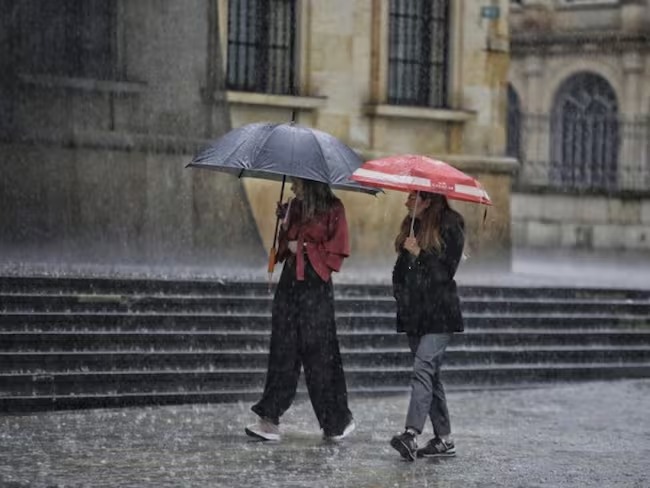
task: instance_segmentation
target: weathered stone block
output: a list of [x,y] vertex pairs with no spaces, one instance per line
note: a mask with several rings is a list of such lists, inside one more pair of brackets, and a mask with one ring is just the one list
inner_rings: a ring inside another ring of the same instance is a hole
[[512,242],[515,247],[524,247],[528,246],[527,235],[528,232],[527,227],[528,224],[524,221],[519,221],[517,220],[512,222],[512,228],[511,226],[512,236]]
[[346,114],[318,113],[318,127],[325,131],[342,140],[347,140],[350,129],[350,116]]
[[352,53],[353,35],[341,35],[337,36],[328,34],[313,34],[313,42],[318,48],[321,54],[318,58],[318,63],[312,66],[313,71],[327,71],[332,73],[345,72],[352,66]]
[[593,226],[594,232],[594,249],[621,249],[625,248],[626,242],[626,238],[625,227],[620,225],[614,225],[602,224]]
[[560,246],[562,238],[561,226],[556,223],[529,222],[527,226],[528,228],[528,233],[527,240],[530,246],[536,247]]
[[650,225],[650,199],[646,199],[641,203],[640,216],[640,221],[641,223],[646,225]]
[[611,198],[608,202],[608,222],[616,224],[639,224],[641,217],[641,202],[638,200],[624,200]]
[[608,200],[604,197],[595,197],[580,196],[575,197],[576,213],[576,222],[595,224],[597,223],[604,224],[608,222]]
[[553,195],[553,198],[544,198],[541,200],[542,214],[543,219],[548,222],[570,222],[574,221],[576,205],[575,199],[571,196]]
[[[631,226],[629,225],[625,227],[625,239],[626,247],[637,250],[650,251],[650,225],[644,226],[636,225],[638,226]],[[650,277],[648,277],[649,281]]]
[[564,247],[573,248],[577,247],[577,241],[578,243],[576,225],[569,223],[562,223],[560,227],[561,237],[561,246]]
[[513,219],[522,220],[527,220],[531,219],[536,220],[541,220],[544,210],[543,202],[545,197],[534,194],[528,194],[518,193],[512,195],[512,201],[511,210]]
[[567,247],[581,249],[593,249],[593,226],[586,224],[562,223],[562,246]]

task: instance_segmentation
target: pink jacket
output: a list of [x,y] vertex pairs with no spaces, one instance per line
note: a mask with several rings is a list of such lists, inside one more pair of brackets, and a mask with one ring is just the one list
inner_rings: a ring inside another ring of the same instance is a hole
[[305,253],[300,251],[304,248],[312,267],[323,281],[329,281],[332,272],[340,270],[344,259],[350,255],[348,227],[343,204],[337,199],[328,212],[317,215],[306,223],[302,223],[302,203],[298,200],[292,200],[287,218],[288,229],[281,228],[277,256],[277,261],[281,262],[291,256],[288,246],[289,241],[296,240],[298,251],[296,257],[297,280],[304,281],[304,257]]

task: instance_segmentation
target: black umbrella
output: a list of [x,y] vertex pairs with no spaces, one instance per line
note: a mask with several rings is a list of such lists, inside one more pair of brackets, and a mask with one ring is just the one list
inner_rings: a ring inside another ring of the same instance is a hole
[[377,190],[351,180],[350,175],[364,163],[352,149],[336,138],[324,132],[292,123],[275,123],[261,122],[247,125],[233,130],[215,141],[196,155],[188,166],[227,172],[243,177],[252,177],[282,181],[285,176],[294,177],[327,183],[333,188],[376,194]]
[[[335,189],[348,190],[374,194],[379,191],[375,188],[365,186],[350,179],[351,174],[364,163],[351,148],[330,134],[314,129],[298,125],[293,122],[287,123],[260,122],[247,125],[230,131],[197,154],[188,166],[227,172],[242,177],[252,177],[282,181],[280,201],[282,201],[286,177],[294,177],[326,183]],[[273,269],[279,219],[278,218],[269,260],[269,274]]]

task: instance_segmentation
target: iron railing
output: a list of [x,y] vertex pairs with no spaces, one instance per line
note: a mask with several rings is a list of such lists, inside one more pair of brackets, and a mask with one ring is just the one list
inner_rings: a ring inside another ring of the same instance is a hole
[[389,45],[388,90],[387,98],[389,104],[424,106],[441,108],[447,106],[449,33],[449,20],[450,4],[449,0],[390,0],[389,15]]
[[296,94],[296,61],[295,57],[296,43],[296,0],[230,0],[228,12],[228,38],[227,83],[228,89],[273,94]]
[[509,155],[516,157],[521,161],[521,169],[516,184],[518,190],[545,188],[573,192],[617,193],[632,192],[650,193],[650,116],[644,116],[632,119],[616,115],[579,115],[568,113],[556,116],[544,114],[519,114],[509,114],[508,140]]

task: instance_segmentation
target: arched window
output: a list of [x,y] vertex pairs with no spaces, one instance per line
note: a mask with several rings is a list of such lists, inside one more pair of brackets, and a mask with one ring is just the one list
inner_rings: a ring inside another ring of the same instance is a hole
[[507,91],[507,130],[506,153],[507,155],[522,160],[521,146],[522,118],[520,98],[511,84],[508,84]]
[[562,188],[575,189],[614,189],[617,184],[617,164],[620,141],[617,100],[614,91],[608,82],[601,76],[586,72],[574,75],[563,83],[556,94],[551,121],[551,168],[550,177],[551,183]]

